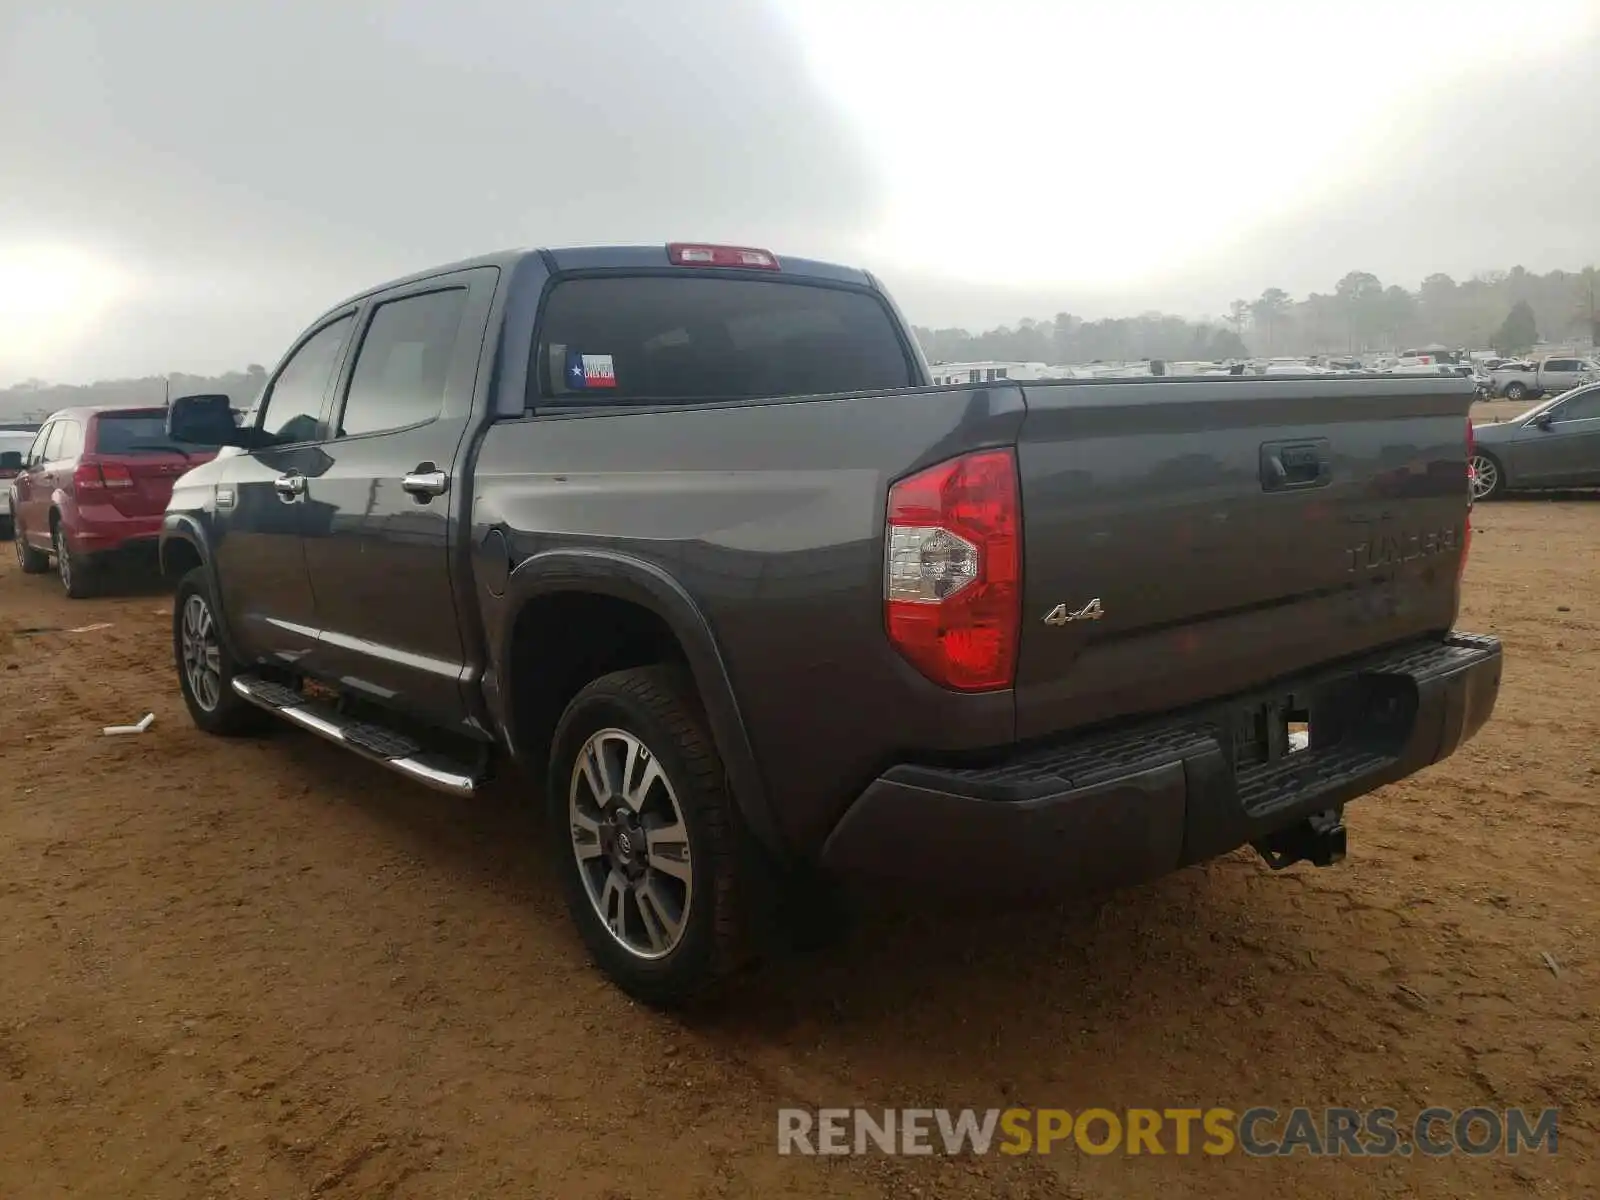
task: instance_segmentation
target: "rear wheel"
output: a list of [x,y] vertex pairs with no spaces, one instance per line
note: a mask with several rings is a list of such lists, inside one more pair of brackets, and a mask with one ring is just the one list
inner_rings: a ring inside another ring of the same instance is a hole
[[88,557],[72,551],[69,538],[63,525],[58,521],[53,524],[53,540],[58,576],[67,596],[73,599],[86,598],[94,594],[95,575],[92,562]]
[[221,642],[208,575],[204,567],[195,567],[183,577],[176,592],[173,619],[173,643],[175,663],[184,700],[195,726],[208,733],[224,736],[235,736],[255,732],[267,726],[270,716],[235,693],[231,685],[239,666]]
[[689,1000],[751,959],[751,919],[755,905],[748,850],[726,784],[724,771],[690,683],[680,672],[663,665],[614,672],[587,685],[569,705],[555,733],[547,792],[552,838],[568,909],[593,959],[624,991],[649,1004],[668,1007]]
[[1503,394],[1506,399],[1513,401],[1520,401],[1526,398],[1528,391],[1526,385],[1519,381],[1515,381],[1508,384],[1504,389]]
[[50,569],[50,561],[47,553],[34,548],[28,543],[24,529],[17,527],[13,529],[14,550],[21,572],[25,574],[43,574]]
[[1485,501],[1499,498],[1504,495],[1505,490],[1503,470],[1497,460],[1492,456],[1481,451],[1474,454],[1471,460],[1472,476],[1471,490],[1474,501]]

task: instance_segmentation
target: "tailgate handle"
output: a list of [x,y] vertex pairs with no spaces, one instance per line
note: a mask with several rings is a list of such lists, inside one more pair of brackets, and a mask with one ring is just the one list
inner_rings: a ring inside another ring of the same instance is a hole
[[1269,492],[1295,490],[1325,486],[1331,479],[1331,458],[1327,439],[1264,443],[1260,450],[1260,476],[1263,489]]

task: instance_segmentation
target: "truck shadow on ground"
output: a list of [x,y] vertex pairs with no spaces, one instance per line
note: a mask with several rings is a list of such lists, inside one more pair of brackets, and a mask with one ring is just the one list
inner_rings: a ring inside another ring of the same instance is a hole
[[[1328,932],[1358,908],[1341,882],[1308,881],[1309,867],[1271,874],[1247,851],[1127,891],[1050,906],[975,915],[917,912],[913,896],[879,909],[852,908],[842,935],[814,950],[781,949],[757,970],[733,981],[713,999],[656,1020],[691,1034],[707,1049],[762,1068],[763,1055],[777,1054],[788,1077],[784,1090],[818,1103],[845,1102],[873,1078],[874,1094],[936,1087],[945,1104],[960,1094],[985,1103],[1132,1056],[1160,1058],[1244,1022],[1290,1030],[1290,1040],[1319,1038],[1336,1054],[1341,1039],[1320,1034],[1332,994],[1344,990],[1352,1002],[1381,989],[1381,980],[1330,979],[1315,957]],[[482,888],[481,902],[514,913],[533,943],[581,963],[584,952],[568,919],[550,863],[551,845],[535,788],[510,775],[469,803],[444,800],[300,733],[286,730],[278,740],[301,768],[320,779],[311,802],[352,806],[425,869],[449,876],[452,885]],[[539,964],[530,960],[526,980],[505,982],[537,1006]],[[1388,967],[1382,954],[1360,960],[1380,976]]]

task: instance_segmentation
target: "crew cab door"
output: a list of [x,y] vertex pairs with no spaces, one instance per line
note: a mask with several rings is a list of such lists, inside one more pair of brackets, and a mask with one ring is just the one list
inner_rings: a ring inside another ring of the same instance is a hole
[[1541,487],[1592,486],[1600,481],[1600,386],[1576,392],[1547,411],[1549,422],[1547,427],[1528,420],[1517,433],[1515,439],[1516,485]]
[[466,718],[460,687],[465,657],[451,561],[457,533],[466,526],[467,480],[462,469],[487,318],[499,272],[492,267],[435,277],[381,294],[368,302],[355,350],[337,388],[325,466],[307,486],[312,520],[305,531],[307,564],[321,629],[310,672],[353,693],[440,726],[455,726]]
[[326,468],[327,408],[330,386],[345,358],[357,315],[352,308],[319,324],[302,337],[269,381],[256,408],[254,426],[271,435],[271,443],[255,450],[224,452],[214,503],[214,553],[223,607],[241,653],[251,659],[268,659],[296,667],[317,642],[318,619],[306,567],[304,547],[305,527],[312,514],[307,485]]

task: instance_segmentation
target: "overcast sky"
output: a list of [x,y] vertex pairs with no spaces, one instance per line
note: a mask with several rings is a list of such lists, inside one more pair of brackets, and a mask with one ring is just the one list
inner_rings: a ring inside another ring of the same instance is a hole
[[1148,0],[301,0],[5,0],[0,22],[0,386],[31,375],[59,381],[270,363],[314,313],[354,290],[410,270],[504,246],[708,238],[860,263],[880,271],[917,323],[980,326],[1066,310],[1093,317],[1156,308],[1202,317],[1273,285],[1299,296],[1357,268],[1412,286],[1431,271],[1575,268],[1600,259],[1600,0],[1345,0],[1341,3]]

